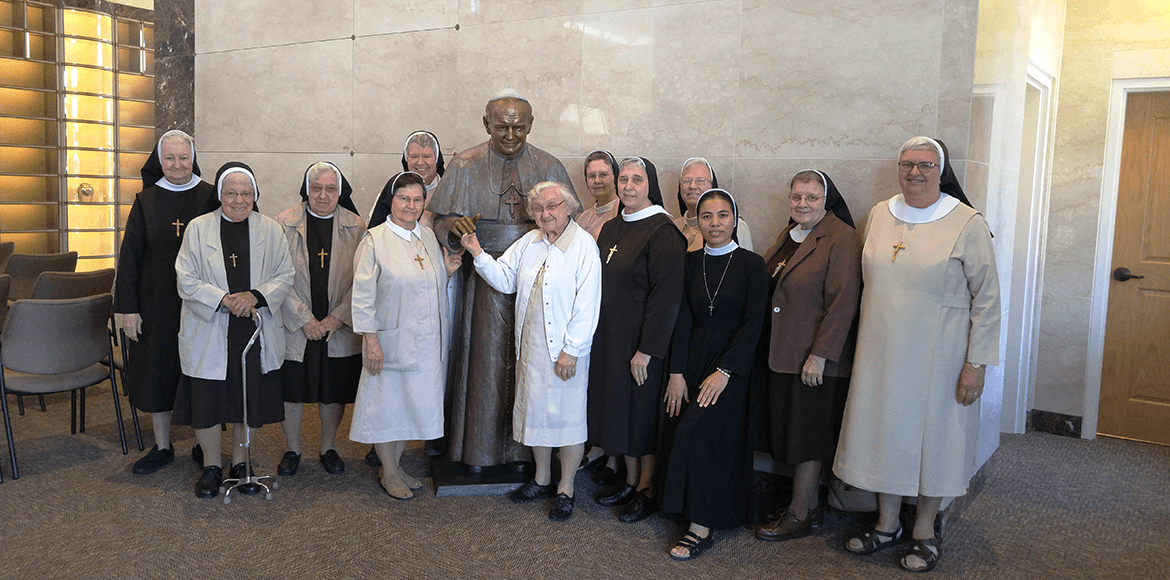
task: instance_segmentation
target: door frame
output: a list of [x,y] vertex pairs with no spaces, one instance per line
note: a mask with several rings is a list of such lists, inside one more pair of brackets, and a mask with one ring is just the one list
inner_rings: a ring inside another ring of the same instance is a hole
[[1170,92],[1170,76],[1127,79],[1113,79],[1110,90],[1109,111],[1098,223],[1096,254],[1094,259],[1085,381],[1081,435],[1083,439],[1096,439],[1098,424],[1105,338],[1105,328],[1110,284],[1122,147],[1127,99],[1130,94],[1141,92]]

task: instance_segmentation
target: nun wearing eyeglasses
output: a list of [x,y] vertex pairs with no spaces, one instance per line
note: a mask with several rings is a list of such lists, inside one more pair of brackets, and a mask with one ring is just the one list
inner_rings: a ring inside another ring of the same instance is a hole
[[398,463],[408,441],[434,439],[443,434],[443,400],[452,323],[445,291],[448,278],[461,264],[460,255],[442,251],[432,229],[419,223],[426,201],[425,183],[419,174],[404,171],[390,179],[378,198],[371,223],[358,246],[355,258],[352,300],[353,331],[362,336],[362,367],[349,436],[355,442],[373,444],[381,465],[380,484],[387,495],[398,500],[410,500],[423,483],[402,469]]
[[[512,420],[514,438],[532,449],[536,464],[535,477],[512,493],[510,499],[518,504],[553,497],[549,518],[557,522],[570,518],[575,503],[574,476],[583,455],[587,435],[586,406],[591,346],[597,323],[601,294],[601,266],[595,240],[570,217],[581,208],[574,194],[561,183],[541,182],[525,195],[528,213],[534,217],[539,229],[531,231],[509,247],[497,260],[483,251],[475,233],[465,234],[460,242],[474,257],[476,272],[499,292],[516,295],[516,311],[522,314],[516,325],[516,392]],[[552,448],[560,448],[560,482],[554,484],[551,469]]]
[[[704,157],[691,157],[684,162],[680,171],[677,198],[680,215],[674,222],[686,239],[688,253],[704,247],[704,240],[697,221],[696,206],[699,197],[709,189],[719,189],[717,177],[711,164]],[[736,227],[737,244],[750,252],[754,250],[750,231],[746,222],[739,217]]]
[[860,241],[847,205],[828,174],[812,169],[799,171],[790,179],[788,201],[791,223],[781,232],[765,256],[769,281],[768,323],[760,344],[761,360],[758,382],[762,410],[758,449],[768,452],[776,462],[794,466],[792,501],[767,524],[756,529],[756,537],[768,541],[785,541],[808,536],[823,520],[823,506],[819,505],[817,489],[823,464],[833,460],[852,363],[856,331],[855,322],[860,295]]
[[[283,391],[279,375],[285,351],[282,306],[292,286],[294,271],[286,239],[279,223],[259,213],[255,206],[259,194],[254,173],[244,163],[228,162],[216,174],[216,192],[222,208],[192,220],[187,229],[175,264],[179,296],[183,301],[178,339],[182,373],[175,401],[174,424],[192,426],[203,452],[203,471],[194,488],[197,498],[215,498],[223,481],[220,424],[233,423],[232,478],[244,477],[246,429],[284,420]],[[256,327],[253,316],[263,319],[263,331],[247,355],[246,365],[241,364],[241,356]],[[243,424],[244,399],[241,386],[246,366],[247,378],[247,425]],[[243,493],[258,493],[258,488],[245,486]]]
[[282,423],[287,448],[277,468],[277,475],[290,476],[297,472],[301,458],[301,429],[304,404],[317,404],[320,421],[319,460],[327,473],[336,474],[344,472],[345,464],[337,452],[335,438],[346,405],[354,402],[361,367],[360,340],[352,331],[351,300],[353,277],[353,256],[366,227],[351,200],[352,188],[338,168],[329,162],[317,162],[308,167],[301,182],[301,202],[278,215],[276,219],[283,227],[296,273],[292,289],[284,306],[286,341],[285,361],[282,370],[285,400],[285,419]]
[[[834,467],[835,474],[850,485],[878,493],[879,520],[846,540],[845,549],[859,555],[885,550],[909,535],[910,550],[898,560],[902,568],[920,573],[934,568],[941,555],[941,539],[935,536],[934,523],[943,498],[963,496],[976,469],[976,448],[985,366],[999,364],[1000,296],[992,237],[985,219],[969,203],[958,184],[941,141],[917,136],[901,146],[897,174],[902,193],[875,206],[869,213],[862,256],[863,282],[857,352]],[[917,499],[917,516],[912,530],[902,530],[897,514],[906,495]]]
[[723,189],[707,190],[696,202],[697,223],[705,243],[701,251],[687,253],[685,260],[684,296],[672,338],[669,382],[663,399],[668,417],[663,513],[683,514],[691,526],[669,553],[674,560],[692,560],[712,546],[712,529],[735,529],[744,525],[753,471],[753,436],[750,419],[751,383],[756,349],[765,311],[766,277],[762,258],[735,242],[738,213],[733,197]]

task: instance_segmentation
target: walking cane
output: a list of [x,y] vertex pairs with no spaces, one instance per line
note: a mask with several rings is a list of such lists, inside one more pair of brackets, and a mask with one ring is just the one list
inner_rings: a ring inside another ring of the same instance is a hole
[[[230,504],[230,493],[240,487],[240,493],[245,493],[245,486],[255,486],[262,487],[266,493],[266,500],[272,500],[272,490],[277,489],[278,485],[273,476],[254,476],[251,466],[250,456],[251,430],[248,424],[247,364],[246,359],[248,353],[261,333],[263,323],[260,315],[257,311],[253,316],[257,328],[244,348],[241,358],[243,401],[243,421],[245,428],[245,439],[242,445],[245,450],[245,460],[244,475],[240,478],[224,479],[222,486],[224,493],[224,505]],[[271,480],[271,486],[260,481]]]

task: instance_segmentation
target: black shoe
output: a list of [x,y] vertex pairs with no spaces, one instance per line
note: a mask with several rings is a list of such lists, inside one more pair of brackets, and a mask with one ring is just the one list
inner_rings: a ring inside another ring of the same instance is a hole
[[339,474],[344,472],[345,468],[344,462],[333,448],[320,455],[320,462],[328,473],[333,474]]
[[554,500],[553,505],[548,514],[549,519],[555,521],[564,521],[571,517],[574,506],[574,498],[570,497],[563,493],[559,493]]
[[650,498],[641,492],[636,492],[632,501],[623,508],[619,515],[619,521],[626,523],[635,523],[645,519],[656,510],[655,505],[655,498]]
[[[254,476],[254,471],[249,469],[245,476],[245,463],[241,462],[232,466],[229,472],[229,478],[237,480],[240,482],[244,481],[248,476]],[[255,495],[259,493],[261,488],[258,484],[252,483],[247,483],[236,489],[246,495]]]
[[637,493],[635,487],[627,483],[622,483],[617,488],[603,490],[598,493],[594,498],[595,503],[604,506],[609,507],[626,504],[633,500]]
[[293,475],[297,472],[302,455],[291,451],[284,452],[284,454],[277,468],[277,474],[281,476],[289,476]]
[[427,457],[434,457],[444,455],[446,451],[445,446],[445,441],[442,437],[438,439],[428,440],[424,442],[424,452]]
[[191,456],[192,460],[198,465],[202,468],[203,467],[204,459],[203,451],[200,445],[196,444],[192,449]]
[[578,467],[578,471],[587,470],[593,470],[597,468],[607,460],[607,456],[603,454],[596,459],[590,460],[587,453],[583,457]]
[[618,472],[606,465],[602,465],[598,470],[591,478],[593,482],[601,486],[611,486],[619,482],[624,478],[624,474]]
[[530,480],[519,488],[512,492],[509,497],[514,503],[527,503],[539,499],[552,497],[554,488],[552,483],[544,485],[537,484],[535,480]]
[[195,484],[195,497],[203,499],[209,499],[217,496],[222,485],[223,477],[222,467],[216,466],[203,467],[202,475]]
[[381,459],[377,456],[376,450],[372,445],[370,449],[366,454],[365,459],[366,464],[373,467],[377,467],[382,465]]
[[174,460],[174,451],[173,447],[161,451],[156,443],[147,454],[134,463],[132,470],[133,473],[142,475],[154,473],[160,468],[170,463]]

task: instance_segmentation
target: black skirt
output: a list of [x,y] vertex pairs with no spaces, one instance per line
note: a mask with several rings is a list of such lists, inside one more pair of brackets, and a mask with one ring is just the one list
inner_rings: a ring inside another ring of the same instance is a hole
[[360,354],[343,357],[329,357],[327,341],[323,339],[307,341],[302,361],[285,360],[281,369],[285,402],[294,403],[339,404],[352,404],[355,400],[362,366]]
[[760,450],[770,453],[775,461],[790,464],[797,464],[809,461],[831,462],[834,457],[850,379],[825,376],[821,386],[809,387],[803,383],[799,374],[776,373],[769,370],[763,396],[764,402],[761,420],[761,433]]
[[[172,423],[178,425],[189,425],[196,429],[210,428],[223,423],[239,423],[243,421],[243,407],[241,354],[256,328],[255,323],[250,319],[232,316],[229,322],[227,337],[228,354],[226,380],[212,380],[190,377],[184,374],[179,381]],[[261,348],[258,340],[247,355],[248,383],[248,426],[255,427],[284,421],[283,391],[280,369],[261,374]]]

